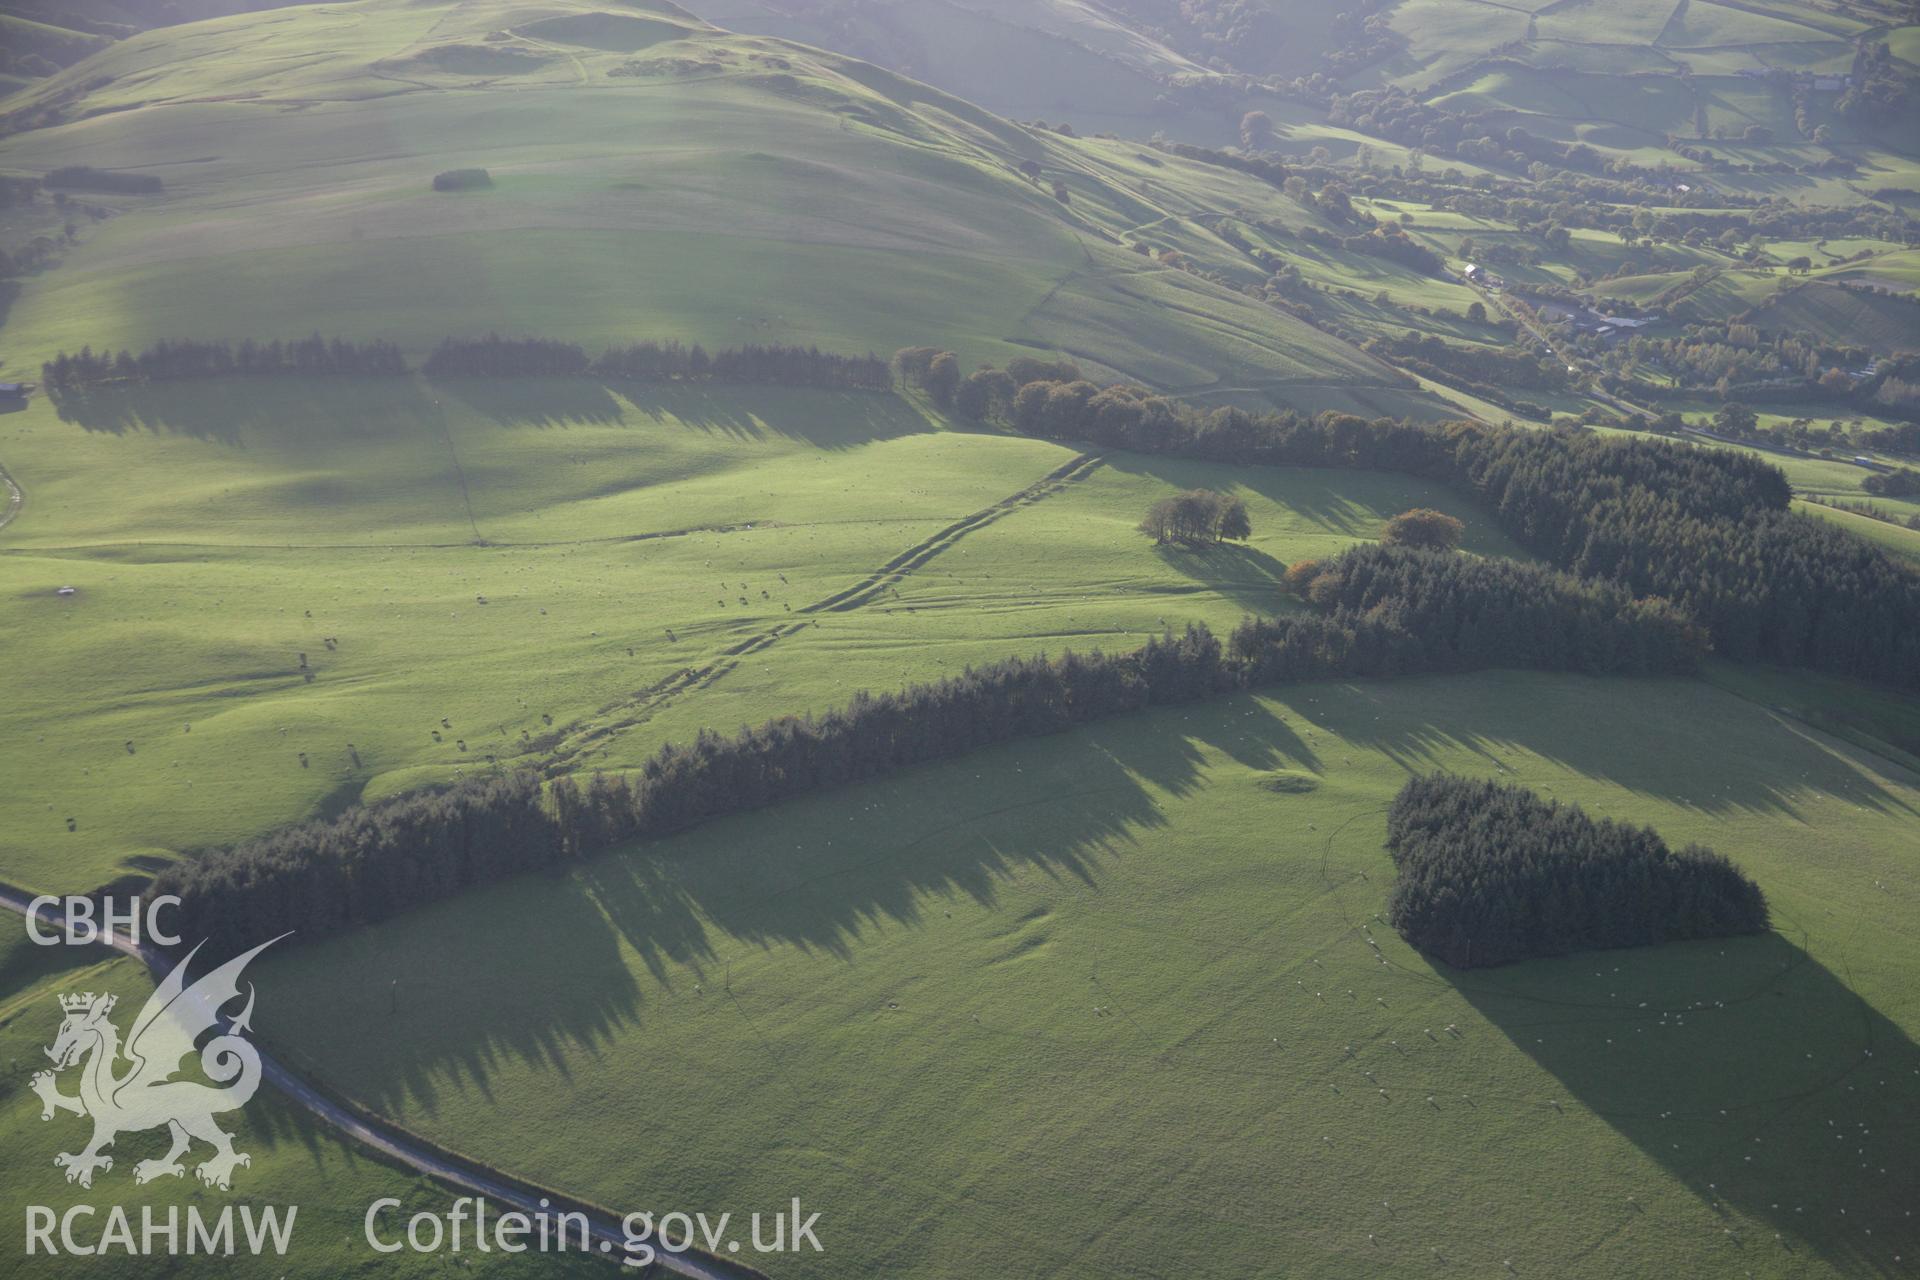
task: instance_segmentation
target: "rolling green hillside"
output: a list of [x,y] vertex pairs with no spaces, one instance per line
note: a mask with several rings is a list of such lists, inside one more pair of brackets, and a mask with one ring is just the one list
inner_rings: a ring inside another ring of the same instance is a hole
[[[1300,168],[1285,185],[1155,143],[1014,123],[893,71],[768,37],[731,35],[674,6],[525,8],[508,0],[402,6],[362,0],[245,15],[134,35],[5,104],[0,171],[31,175],[74,163],[161,177],[163,193],[96,199],[85,218],[0,215],[0,249],[39,231],[59,269],[25,274],[10,312],[15,370],[62,348],[274,333],[286,325],[281,298],[301,298],[299,329],[394,340],[418,355],[446,334],[495,329],[585,341],[673,336],[718,346],[772,340],[855,350],[937,343],[971,363],[1048,352],[1071,355],[1097,380],[1131,379],[1213,403],[1431,417],[1513,414],[1482,373],[1435,380],[1431,364],[1398,370],[1388,347],[1409,333],[1472,348],[1538,347],[1496,307],[1485,322],[1467,318],[1482,297],[1455,275],[1476,258],[1495,263],[1514,285],[1671,309],[1674,324],[1757,315],[1770,329],[1893,353],[1920,344],[1913,305],[1859,289],[1910,291],[1906,222],[1863,188],[1911,170],[1911,161],[1837,134],[1856,180],[1796,172],[1756,183],[1767,157],[1744,131],[1801,127],[1762,110],[1694,138],[1720,158],[1689,158],[1704,78],[1491,63],[1422,92],[1365,90],[1363,74],[1284,100],[1249,80],[1216,94],[1174,35],[1110,12],[1060,5],[1024,26],[999,7],[950,0],[856,15],[782,9],[775,27],[826,40],[817,23],[907,42],[969,69],[1075,96],[1082,63],[1120,78],[1097,92],[1147,114],[1106,121],[1134,138],[1195,109],[1230,125],[1255,101],[1269,113],[1262,149]],[[1639,167],[1598,202],[1572,185],[1525,208],[1522,152],[1465,161],[1392,120],[1423,109],[1476,128],[1523,129],[1532,148],[1586,144],[1596,160]],[[1648,208],[1672,193],[1647,165],[1707,166],[1731,207]],[[1726,238],[1759,193],[1814,202],[1783,238]],[[1577,388],[1519,393],[1531,405],[1574,415],[1599,404]],[[487,168],[489,189],[439,194],[430,178],[448,168]],[[937,16],[1018,36],[1011,49],[927,24]],[[1440,256],[1422,265],[1365,234],[1377,224]],[[1788,82],[1730,76],[1716,95],[1788,94]],[[1816,274],[1789,280],[1784,265],[1806,254]],[[976,84],[988,103],[1040,112]]]
[[692,6],[700,15],[729,30],[779,36],[857,56],[1023,119],[1064,113],[1082,124],[1131,122],[1153,126],[1160,76],[1206,72],[1161,42],[1092,7],[1067,3],[1009,4],[942,0],[802,6],[757,0],[712,0]]
[[[0,866],[16,883],[77,890],[350,802],[509,761],[589,769],[637,766],[661,741],[842,701],[855,687],[890,688],[1014,653],[1129,646],[1193,618],[1226,630],[1244,614],[1283,607],[1277,580],[1286,564],[1374,538],[1386,517],[1414,506],[1442,506],[1470,522],[1472,551],[1520,555],[1470,504],[1436,486],[1388,474],[1264,472],[1111,453],[1098,462],[1050,442],[949,430],[894,397],[821,392],[624,390],[587,382],[404,381],[189,384],[91,401],[64,421],[43,404],[0,421],[0,454],[30,495],[0,554],[12,607],[0,619],[1,642],[39,677],[0,709],[0,765],[16,783],[0,794]],[[1205,553],[1156,551],[1133,528],[1151,501],[1198,484],[1242,494],[1256,526],[1250,545]],[[915,547],[933,552],[918,569],[849,607],[819,608]]]
[[[696,0],[688,7],[729,30],[779,36],[861,57],[1019,119],[1067,120],[1082,132],[1109,130],[1137,139],[1158,131],[1188,141],[1219,145],[1236,141],[1239,118],[1247,109],[1260,108],[1282,117],[1306,119],[1299,105],[1256,85],[1232,83],[1222,74],[1221,49],[1202,19],[1189,26],[1179,8],[1167,3],[1092,5],[1070,0],[839,0],[800,6],[774,0]],[[1322,69],[1321,58],[1336,45],[1333,11],[1311,4],[1280,13],[1245,6],[1246,21],[1262,32],[1258,41],[1244,32],[1233,50],[1232,68],[1259,74],[1306,75]]]
[[[1919,1096],[1912,839],[1920,777],[1702,682],[1592,680],[1499,673],[1434,680],[1321,684],[1149,715],[933,766],[887,783],[780,807],[534,883],[515,883],[271,962],[266,976],[303,1014],[270,1016],[268,1032],[354,1096],[452,1145],[512,1149],[517,1169],[619,1202],[760,1203],[806,1188],[829,1249],[779,1268],[792,1277],[974,1276],[989,1253],[1012,1275],[1373,1277],[1401,1272],[1609,1279],[1898,1276],[1913,1242],[1909,1130]],[[1777,931],[1755,938],[1598,953],[1468,974],[1414,954],[1380,921],[1391,876],[1383,809],[1410,771],[1442,769],[1505,780],[1731,853],[1766,887]],[[1765,703],[1796,702],[1793,682],[1760,684]],[[392,1029],[349,1039],[328,1032],[348,1024]],[[403,1017],[385,1012],[397,976]]]
[[55,66],[67,66],[112,43],[106,36],[71,29],[0,11],[0,44],[15,58],[32,54]]
[[[0,414],[0,881],[41,891],[134,890],[165,866],[366,802],[515,768],[580,781],[643,770],[659,750],[1023,655],[1128,651],[1166,633],[1315,607],[1372,665],[1283,669],[1397,671],[1458,605],[1477,640],[1525,632],[1503,608],[1472,613],[1480,562],[1407,556],[1460,574],[1459,599],[1335,612],[1309,571],[1415,507],[1456,518],[1462,556],[1522,560],[1570,515],[1517,482],[1501,508],[1414,474],[1200,461],[1198,457],[1378,459],[1433,475],[1444,436],[1336,420],[1309,425],[1323,452],[1288,452],[1280,425],[1078,406],[1070,385],[969,420],[907,370],[892,391],[570,376],[430,377],[421,361],[447,336],[813,345],[839,353],[951,348],[961,365],[1071,358],[1091,382],[1137,381],[1191,404],[1625,430],[1666,409],[1697,425],[1755,389],[1755,431],[1848,423],[1771,460],[1808,510],[1918,563],[1920,533],[1809,502],[1860,502],[1920,395],[1914,105],[1845,111],[1828,76],[1920,77],[1910,12],[1864,0],[530,0],[333,0],[219,16],[247,0],[76,0],[74,65],[1,80],[0,381],[29,380],[55,353],[318,334],[397,343],[415,373],[176,377],[163,359],[66,382]],[[258,1034],[304,1076],[455,1152],[613,1210],[818,1210],[826,1253],[765,1264],[781,1280],[1483,1276],[1599,1280],[1850,1280],[1913,1270],[1920,1101],[1920,698],[1717,657],[1699,679],[1601,678],[1507,670],[1276,685],[1104,719],[844,787],[831,761],[796,767],[732,815],[504,881],[429,839],[387,841],[394,879],[340,875],[399,914],[262,958]],[[1504,781],[1727,854],[1768,896],[1770,933],[1452,972],[1393,935],[1385,808],[1410,774],[1443,770]],[[357,1221],[372,1196],[448,1200],[264,1097],[244,1121],[253,1196],[310,1203],[311,1248],[265,1277],[572,1275],[485,1257],[371,1259]],[[100,1194],[61,1182],[26,1078],[57,990],[145,991],[130,963],[68,964],[4,935],[0,962],[0,1217]],[[1200,488],[1240,501],[1250,536],[1186,546],[1142,533],[1151,507]],[[1586,443],[1516,433],[1472,456],[1614,490]],[[1698,531],[1636,491],[1618,505],[1682,536],[1715,532],[1768,483],[1701,470]],[[1856,544],[1811,560],[1861,607],[1819,620],[1872,615]],[[52,38],[52,0],[0,0],[0,35]],[[144,193],[83,172],[39,191],[20,180],[80,166],[161,180]],[[1559,564],[1667,551],[1638,530]],[[158,1261],[96,1272],[145,1280],[200,1273]],[[486,182],[442,192],[435,176],[475,168]]]
[[[858,350],[937,342],[979,361],[1054,349],[1076,355],[1096,373],[1181,389],[1275,390],[1307,408],[1441,409],[1388,367],[1229,286],[1127,252],[1123,233],[1197,207],[1187,188],[1219,190],[1220,172],[1172,159],[1153,161],[1156,181],[1144,192],[1133,155],[1019,127],[911,81],[844,58],[717,32],[667,6],[612,12],[584,2],[535,9],[510,3],[406,5],[362,3],[294,8],[139,34],[18,101],[14,118],[61,120],[0,140],[0,166],[33,173],[72,163],[161,175],[167,190],[86,231],[61,268],[29,282],[8,323],[23,363],[80,344],[135,345],[170,336],[235,337],[286,325],[285,298],[300,297],[300,329],[393,339],[417,353],[447,334],[496,329],[586,340],[675,336],[717,345],[773,340]],[[494,188],[452,195],[430,191],[433,174],[454,167],[487,167]],[[1230,190],[1279,199],[1259,182],[1230,174]]]

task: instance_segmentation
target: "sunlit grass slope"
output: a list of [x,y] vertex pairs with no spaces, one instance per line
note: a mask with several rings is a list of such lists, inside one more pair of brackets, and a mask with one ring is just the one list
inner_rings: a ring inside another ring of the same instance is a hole
[[[1108,455],[1018,437],[950,431],[897,397],[813,392],[613,389],[594,382],[262,381],[175,385],[69,404],[65,422],[44,401],[3,421],[0,450],[29,499],[0,546],[0,641],[23,680],[0,705],[0,869],[24,884],[76,889],[365,797],[499,763],[561,761],[570,768],[633,766],[665,739],[840,703],[859,687],[890,688],[1014,653],[1128,646],[1193,618],[1227,630],[1245,613],[1285,608],[1278,578],[1286,564],[1374,537],[1385,518],[1413,506],[1443,506],[1469,522],[1471,550],[1517,554],[1473,505],[1436,486],[1385,474],[1237,469]],[[1256,527],[1251,544],[1207,553],[1157,551],[1134,527],[1152,500],[1197,484],[1242,494]],[[917,568],[849,602],[835,600],[914,548],[933,551]],[[660,691],[688,669],[708,673],[695,689]]]
[[[783,1269],[797,1277],[1032,1275],[1373,1277],[1403,1270],[1612,1278],[1896,1275],[1915,1246],[1911,1129],[1920,1108],[1916,823],[1920,778],[1768,707],[1801,697],[1788,683],[1748,702],[1700,683],[1493,675],[1313,686],[1130,718],[744,817],[549,880],[522,880],[274,961],[263,979],[292,996],[265,1029],[350,1093],[457,1147],[513,1152],[513,1167],[619,1203],[753,1204],[798,1195],[822,1214],[827,1255]],[[1409,772],[1440,768],[1505,778],[1727,853],[1769,894],[1776,931],[1761,938],[1595,954],[1464,975],[1434,968],[1380,922],[1391,877],[1382,810]]]

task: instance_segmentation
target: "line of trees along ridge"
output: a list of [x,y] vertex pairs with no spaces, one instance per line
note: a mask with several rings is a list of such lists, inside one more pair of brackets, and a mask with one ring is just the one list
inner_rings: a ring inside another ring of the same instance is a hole
[[42,382],[49,393],[109,383],[140,383],[229,376],[292,375],[398,376],[410,372],[403,355],[395,345],[380,341],[357,343],[314,335],[305,339],[238,342],[162,341],[140,351],[96,352],[89,345],[76,354],[61,353],[42,364]]
[[[755,344],[713,351],[675,340],[638,342],[609,348],[594,357],[578,344],[537,338],[505,338],[491,334],[479,338],[442,340],[418,370],[431,377],[545,377],[594,376],[614,380],[736,383],[875,391],[891,391],[893,384],[889,364],[878,356],[829,353],[812,347]],[[414,372],[398,347],[386,341],[355,342],[313,336],[306,339],[238,342],[162,341],[137,352],[84,349],[75,354],[61,353],[42,364],[42,383],[51,394],[103,384],[135,384],[228,376],[291,375],[405,376]]]
[[533,770],[468,780],[447,789],[399,796],[170,866],[158,874],[150,892],[181,897],[182,933],[234,951],[290,929],[306,940],[373,922],[509,875],[560,868],[626,841],[662,837],[712,819],[836,787],[877,779],[909,767],[1142,709],[1182,703],[1282,681],[1462,671],[1497,665],[1600,674],[1665,674],[1691,671],[1702,649],[1692,624],[1670,609],[1539,566],[1420,549],[1357,547],[1317,567],[1311,611],[1243,621],[1225,642],[1197,624],[1128,652],[1012,658],[897,692],[856,694],[846,705],[818,716],[786,716],[725,736],[707,731],[688,744],[668,744],[632,776],[561,777],[545,788]]

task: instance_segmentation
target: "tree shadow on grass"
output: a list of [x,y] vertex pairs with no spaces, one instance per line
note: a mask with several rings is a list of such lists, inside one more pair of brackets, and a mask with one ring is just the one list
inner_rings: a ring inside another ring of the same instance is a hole
[[1284,602],[1283,577],[1288,566],[1269,553],[1250,545],[1224,543],[1207,546],[1156,545],[1153,552],[1168,567],[1195,580],[1197,584],[1225,596],[1247,611],[1262,614],[1272,613]]
[[393,436],[395,423],[434,424],[434,405],[420,384],[407,378],[288,378],[261,376],[235,377],[128,386],[110,385],[62,390],[50,396],[59,418],[89,431],[121,435],[138,431],[178,435],[240,447],[253,442],[319,444]]
[[512,427],[558,428],[573,425],[611,425],[623,420],[622,406],[602,383],[586,377],[512,378],[431,378],[427,382],[434,396],[451,399],[498,425]]
[[[1190,461],[1121,451],[1106,454],[1106,465],[1119,473],[1149,477],[1173,488],[1224,487],[1245,491],[1306,518],[1328,535],[1367,541],[1378,539],[1384,516],[1420,506],[1431,506],[1461,518],[1467,527],[1463,548],[1476,554],[1509,555],[1516,553],[1485,511],[1471,499],[1438,482],[1396,472],[1338,468],[1292,467],[1236,467],[1231,464]],[[1255,538],[1265,534],[1255,514]]]
[[[326,1075],[382,1111],[437,1107],[441,1089],[454,1085],[491,1098],[492,1080],[511,1064],[566,1074],[569,1053],[613,1051],[654,1019],[675,1018],[725,989],[732,961],[780,947],[853,964],[859,944],[888,931],[923,929],[942,898],[995,906],[1010,879],[1029,874],[1097,886],[1112,861],[1134,855],[1143,835],[1164,825],[1154,795],[1185,793],[1198,784],[1207,748],[1253,767],[1319,770],[1319,758],[1285,721],[1252,699],[1231,699],[983,751],[943,764],[714,822],[682,835],[593,860],[560,879],[525,877],[310,948],[296,966],[272,961],[266,971],[279,1006],[351,1031],[358,1048],[327,1052]],[[644,991],[627,966],[636,955],[654,980]]]
[[[1687,1187],[1705,1210],[1723,1220],[1722,1239],[1743,1267],[1796,1273],[1811,1252],[1845,1275],[1896,1275],[1920,1253],[1920,1220],[1910,1216],[1920,1184],[1920,1050],[1902,1030],[1794,941],[1773,932],[1754,937],[1592,953],[1477,972],[1434,968],[1494,1026],[1587,1108]],[[1649,1192],[1626,1206],[1633,1215],[1669,1221],[1691,1209]],[[1552,1123],[1577,1123],[1576,1115],[1562,1112]]]
[[[1229,716],[1223,704],[1165,710],[1159,732],[1140,732],[1140,726],[1094,726],[1078,734],[1020,742],[709,824],[689,833],[585,864],[574,876],[605,919],[664,986],[678,967],[706,974],[717,957],[712,930],[762,950],[787,945],[848,960],[868,929],[922,926],[925,901],[955,895],[992,908],[1002,884],[1027,868],[1089,885],[1097,883],[1104,863],[1134,848],[1139,834],[1163,823],[1149,787],[1181,796],[1198,782],[1203,743],[1255,768],[1319,767],[1318,758],[1281,718],[1247,700]],[[954,796],[929,799],[930,771],[956,769],[975,779],[1005,778],[1006,788],[959,788]]]
[[500,426],[555,429],[573,425],[615,426],[640,415],[743,441],[796,440],[823,450],[845,449],[930,430],[929,423],[896,396],[862,392],[741,386],[650,384],[579,378],[400,378],[237,376],[135,385],[115,384],[66,389],[49,396],[60,419],[89,431],[120,435],[141,431],[185,436],[236,446],[285,443],[312,444],[390,437],[405,429],[442,430],[442,401],[452,402]]
[[657,383],[584,377],[536,378],[436,378],[429,383],[435,396],[445,396],[503,427],[561,428],[574,425],[618,425],[635,415],[749,442],[780,438],[798,440],[822,449],[840,449],[929,430],[929,424],[898,398],[874,393],[749,385]]
[[871,392],[775,388],[735,385],[688,385],[609,382],[605,385],[640,411],[656,418],[670,416],[687,427],[746,440],[781,438],[799,441],[823,450],[846,449],[931,430],[929,422],[896,396]]
[[[1439,752],[1475,751],[1491,771],[1526,752],[1622,787],[1705,808],[1797,816],[1795,794],[1823,792],[1896,811],[1904,802],[1842,759],[1811,743],[1769,774],[1792,778],[1793,792],[1760,777],[1743,752],[1780,753],[1779,726],[1761,709],[1692,681],[1632,682],[1639,696],[1623,697],[1621,681],[1499,672],[1468,679],[1313,684],[1124,717],[1065,734],[1015,743],[730,818],[589,862],[562,879],[523,877],[312,948],[298,965],[269,973],[288,1006],[371,1047],[327,1052],[328,1074],[370,1104],[395,1111],[416,1104],[432,1111],[450,1079],[484,1096],[502,1071],[527,1065],[564,1077],[571,1054],[614,1052],[657,1019],[682,1018],[725,987],[731,962],[783,947],[841,963],[857,963],[862,945],[890,933],[929,927],[942,899],[996,906],[1010,880],[1036,875],[1097,887],[1115,861],[1134,856],[1163,823],[1156,797],[1188,794],[1199,785],[1206,753],[1221,753],[1252,770],[1328,771],[1317,742],[1378,749],[1412,771],[1430,771]],[[1472,979],[1477,999],[1498,1000],[1524,966]],[[1728,984],[1700,984],[1691,998],[1724,999]],[[635,978],[636,957],[653,981]]]
[[[55,977],[76,969],[76,963],[89,964],[112,958],[112,953],[103,948],[34,944],[26,933],[24,922],[10,913],[4,919],[10,935],[0,946],[0,1000],[9,999]],[[52,992],[48,992],[47,1007],[52,1008]]]
[[[1098,887],[1117,860],[1150,855],[1151,835],[1164,825],[1157,798],[1194,792],[1209,754],[1222,753],[1250,770],[1325,773],[1341,764],[1316,743],[1376,748],[1412,770],[1429,771],[1438,752],[1477,751],[1491,771],[1523,750],[1600,779],[1679,802],[1792,814],[1793,794],[1761,778],[1743,752],[1780,753],[1779,726],[1761,709],[1692,681],[1619,681],[1507,672],[1472,678],[1313,684],[1122,717],[1067,734],[1018,742],[727,819],[589,862],[560,878],[523,877],[308,949],[296,966],[267,961],[277,1007],[348,1037],[350,1047],[328,1050],[326,1076],[380,1109],[434,1108],[451,1080],[484,1097],[501,1074],[529,1066],[564,1078],[572,1054],[617,1052],[663,1020],[684,1018],[724,990],[731,963],[782,947],[837,963],[859,963],[861,946],[890,934],[933,927],[943,900],[998,906],[1010,881],[1037,876]],[[1781,765],[1797,793],[1821,792],[1897,810],[1899,798],[1825,750],[1810,743]],[[1748,990],[1705,967],[1683,982],[1660,973],[1659,1010]],[[1514,1002],[1514,983],[1542,964],[1467,976],[1470,999]],[[1830,982],[1780,1008],[1852,1008]],[[1740,952],[1754,982],[1793,959]],[[1666,957],[1689,948],[1608,954],[1608,967],[1640,954]],[[1714,1071],[1729,1080],[1745,1069],[1733,1059]],[[1504,1026],[1522,1016],[1489,1008],[1488,1016]],[[1553,1017],[1555,1005],[1536,999],[1519,1002]]]
[[1659,719],[1649,722],[1644,699],[1618,700],[1619,678],[1497,670],[1481,674],[1470,687],[1446,676],[1350,683],[1329,682],[1274,691],[1317,726],[1356,746],[1381,752],[1412,773],[1432,772],[1449,752],[1471,751],[1495,769],[1517,768],[1514,779],[1552,796],[1553,783],[1528,781],[1522,751],[1636,793],[1722,817],[1743,812],[1787,818],[1813,827],[1803,799],[1812,793],[1912,820],[1920,814],[1873,769],[1871,761],[1840,754],[1805,729],[1696,679],[1660,680]]
[[[528,1066],[566,1079],[572,1052],[604,1052],[644,1016],[641,993],[620,952],[620,942],[582,880],[523,877],[305,951],[297,964],[269,953],[255,964],[264,996],[258,1012],[262,1033],[306,1074],[337,1082],[360,1102],[394,1114],[409,1105],[434,1114],[444,1086],[494,1101],[493,1080],[510,1067]],[[298,1048],[308,1037],[288,1030],[318,1015],[351,1045],[322,1044],[323,1063],[312,1062]],[[654,923],[663,947],[683,949],[696,944],[678,935],[695,923],[685,911],[663,911]],[[513,936],[471,927],[475,920],[511,921]],[[527,939],[555,939],[553,946]]]

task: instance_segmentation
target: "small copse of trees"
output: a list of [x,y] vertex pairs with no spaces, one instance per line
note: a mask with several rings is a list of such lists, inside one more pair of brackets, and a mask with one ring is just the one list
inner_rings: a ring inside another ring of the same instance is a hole
[[1920,496],[1920,472],[1910,468],[1900,468],[1889,472],[1872,474],[1864,478],[1861,485],[1863,492],[1877,496],[1906,497]]
[[1439,511],[1427,508],[1415,508],[1397,515],[1386,522],[1381,533],[1381,542],[1388,545],[1437,550],[1453,550],[1459,547],[1464,531],[1464,524],[1456,518]]
[[1176,543],[1192,546],[1211,546],[1225,540],[1244,540],[1251,536],[1252,527],[1245,503],[1241,498],[1204,489],[1193,489],[1157,501],[1151,505],[1139,526],[1140,531],[1154,538],[1157,545]]
[[962,380],[957,358],[952,352],[930,347],[908,347],[895,352],[893,366],[904,382],[925,392],[942,408],[953,404]]
[[1521,787],[1442,774],[1409,779],[1389,810],[1387,846],[1399,870],[1387,909],[1390,922],[1414,947],[1456,968],[1480,968],[1583,951],[1765,932],[1770,923],[1763,891],[1725,857],[1696,844],[1674,852],[1653,829],[1589,818],[1578,806],[1549,801]]
[[1302,561],[1287,569],[1286,585],[1353,639],[1348,657],[1325,667],[1317,660],[1299,666],[1295,642],[1283,638],[1295,628],[1299,615],[1245,621],[1235,633],[1232,652],[1250,663],[1246,679],[1256,685],[1328,676],[1427,674],[1500,667],[1607,675],[1683,674],[1694,670],[1706,643],[1698,626],[1666,602],[1637,600],[1616,585],[1582,580],[1536,563],[1362,544],[1324,562]]
[[467,191],[489,188],[494,185],[489,171],[483,168],[464,168],[441,172],[432,179],[432,189],[439,192]]

